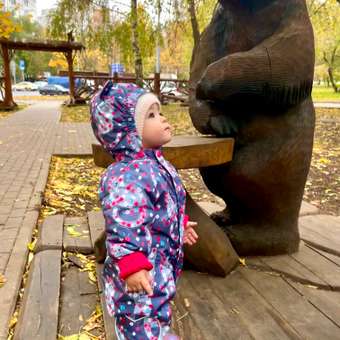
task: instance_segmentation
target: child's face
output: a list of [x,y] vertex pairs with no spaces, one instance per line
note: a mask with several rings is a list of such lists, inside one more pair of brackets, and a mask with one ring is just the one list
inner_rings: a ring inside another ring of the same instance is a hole
[[157,103],[154,103],[149,109],[146,114],[144,123],[142,140],[144,148],[153,148],[161,146],[164,144],[168,143],[171,139],[172,128],[160,111],[160,109]]

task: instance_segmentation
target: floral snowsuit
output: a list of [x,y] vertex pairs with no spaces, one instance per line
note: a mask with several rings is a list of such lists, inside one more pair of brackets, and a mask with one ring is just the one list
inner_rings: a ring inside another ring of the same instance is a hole
[[[176,170],[163,156],[161,147],[154,149],[143,148],[141,139],[136,130],[134,118],[134,110],[138,97],[146,91],[133,84],[114,83],[110,81],[91,99],[91,122],[94,133],[104,148],[114,156],[116,161],[109,166],[102,176],[99,191],[99,195],[105,220],[107,255],[104,265],[103,274],[106,302],[109,314],[116,317],[116,331],[119,339],[161,339],[168,332],[171,321],[170,301],[175,295],[177,282],[183,266],[183,234],[188,217],[185,213],[185,191]],[[149,269],[153,282],[153,295],[149,296],[145,293],[127,293],[126,288],[125,277],[141,269]]]

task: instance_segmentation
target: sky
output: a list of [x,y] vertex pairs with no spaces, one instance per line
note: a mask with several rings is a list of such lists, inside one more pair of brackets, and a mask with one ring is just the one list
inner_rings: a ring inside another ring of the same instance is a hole
[[42,9],[52,8],[57,2],[57,0],[36,0],[36,4],[38,12],[40,13]]

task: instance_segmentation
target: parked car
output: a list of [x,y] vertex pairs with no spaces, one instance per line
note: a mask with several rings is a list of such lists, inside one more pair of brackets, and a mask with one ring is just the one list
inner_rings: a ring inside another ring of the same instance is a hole
[[39,93],[42,95],[64,95],[69,94],[69,90],[59,85],[47,85],[45,86],[44,86],[39,89]]
[[38,91],[40,88],[45,86],[48,85],[47,81],[38,81],[34,82],[34,84],[37,88]]
[[177,86],[175,82],[162,82],[161,85],[161,93],[165,95],[177,97],[182,99],[186,99],[187,97],[187,95],[177,89]]
[[33,91],[38,90],[38,88],[34,83],[26,81],[22,81],[24,82],[20,82],[12,86],[12,90],[15,91]]

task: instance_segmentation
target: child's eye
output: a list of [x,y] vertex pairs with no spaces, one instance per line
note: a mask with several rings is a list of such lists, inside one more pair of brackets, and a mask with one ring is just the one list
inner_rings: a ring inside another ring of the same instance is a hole
[[148,117],[152,117],[153,118],[154,117],[154,113],[152,112],[150,113],[149,113]]
[[164,116],[163,113],[160,112],[159,114],[160,116]]

